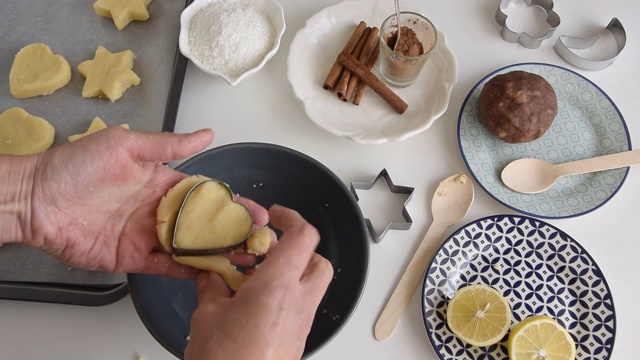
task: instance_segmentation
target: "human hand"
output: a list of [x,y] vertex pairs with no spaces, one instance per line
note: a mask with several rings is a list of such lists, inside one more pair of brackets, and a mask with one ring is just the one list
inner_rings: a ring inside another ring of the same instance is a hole
[[[162,196],[186,175],[166,167],[163,163],[188,157],[203,149],[213,140],[212,130],[203,130],[190,134],[156,133],[139,132],[113,127],[74,142],[60,146],[37,156],[30,208],[30,234],[25,235],[27,245],[36,246],[70,265],[85,269],[115,272],[137,272],[178,277],[195,277],[197,270],[175,263],[159,244],[156,232],[156,209]],[[251,210],[258,225],[267,223],[268,217],[265,209],[250,201],[240,199]]]
[[314,252],[320,240],[317,230],[293,210],[275,205],[268,211],[272,225],[281,230],[282,235],[263,262],[233,296],[219,275],[202,272],[196,279],[198,306],[192,315],[190,339],[184,357],[189,360],[206,359],[242,359],[285,360],[300,359],[318,306],[333,276],[333,270],[329,261]]

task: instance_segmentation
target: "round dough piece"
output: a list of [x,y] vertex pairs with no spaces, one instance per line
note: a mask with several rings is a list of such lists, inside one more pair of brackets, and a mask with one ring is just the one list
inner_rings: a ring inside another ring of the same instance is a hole
[[531,141],[540,138],[551,126],[558,112],[557,98],[553,88],[542,76],[524,71],[513,71],[498,75],[487,81],[481,92],[478,103],[478,116],[480,121],[493,134],[508,143],[521,143]]
[[15,107],[7,110],[0,114],[0,154],[28,155],[43,152],[50,148],[54,141],[55,133],[54,127],[47,121],[41,117],[33,116],[23,109]]

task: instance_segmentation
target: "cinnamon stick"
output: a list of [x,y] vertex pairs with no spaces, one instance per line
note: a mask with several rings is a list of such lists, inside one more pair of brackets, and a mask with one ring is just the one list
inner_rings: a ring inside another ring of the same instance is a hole
[[[323,84],[323,89],[333,91],[344,68],[342,64],[336,59],[325,80]],[[347,43],[345,45],[342,51],[345,52],[351,53],[354,49],[362,35],[367,26],[365,21],[361,21],[357,26]]]
[[[370,32],[367,39],[365,44],[361,52],[358,57],[358,61],[362,64],[366,63],[372,48],[374,48],[379,41],[378,37],[379,31],[378,27],[373,27]],[[356,76],[351,76],[349,80],[348,85],[346,90],[340,98],[342,101],[347,102],[350,100],[353,94],[356,89],[359,80]]]
[[396,94],[385,84],[380,80],[368,69],[352,55],[347,53],[341,52],[338,56],[338,60],[344,67],[350,71],[380,96],[400,114],[404,113],[409,105]]
[[[366,69],[371,70],[376,62],[380,52],[380,42],[378,42],[375,47],[366,64]],[[359,105],[362,99],[366,85],[364,82],[360,81],[358,83],[353,102],[354,105]]]
[[[342,98],[345,94],[347,90],[349,81],[351,77],[351,73],[348,69],[344,69],[335,88],[338,98]],[[363,33],[356,46],[351,53],[354,57],[358,58],[369,38],[372,28],[367,27]]]

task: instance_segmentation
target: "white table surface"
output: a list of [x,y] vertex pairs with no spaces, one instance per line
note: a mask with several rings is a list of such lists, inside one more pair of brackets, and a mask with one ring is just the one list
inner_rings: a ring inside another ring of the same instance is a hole
[[[285,76],[290,43],[307,18],[337,1],[304,1],[282,0],[288,26],[280,50],[261,72],[233,87],[216,78],[209,77],[190,64],[188,68],[175,132],[187,132],[206,127],[214,128],[216,135],[213,146],[246,141],[268,142],[287,146],[312,156],[330,168],[348,185],[351,180],[371,179],[385,167],[396,184],[416,187],[408,209],[415,222],[409,231],[391,231],[380,244],[372,244],[368,280],[359,306],[339,334],[325,347],[313,356],[313,360],[332,359],[436,359],[425,333],[417,290],[394,335],[382,343],[373,338],[373,327],[378,315],[431,221],[429,201],[438,182],[451,174],[467,170],[459,152],[456,135],[457,116],[465,96],[475,83],[491,71],[513,63],[533,61],[555,64],[575,70],[590,79],[609,95],[626,119],[633,144],[640,143],[639,103],[640,83],[639,61],[640,3],[627,0],[565,0],[556,2],[555,9],[563,21],[553,37],[534,50],[503,41],[493,17],[500,1],[494,0],[407,1],[411,5],[424,11],[446,35],[459,63],[458,78],[447,112],[428,130],[402,142],[377,145],[363,145],[332,135],[313,124],[306,116]],[[141,323],[128,296],[113,304],[97,308],[0,300],[0,359],[135,359],[139,356],[151,360],[175,358],[153,339]],[[624,185],[608,203],[591,213],[576,218],[547,221],[565,231],[582,244],[601,267],[612,291],[617,315],[617,330],[613,354],[618,359],[636,358],[636,326],[640,321],[640,313],[637,309],[637,280],[640,274],[636,259],[639,252],[637,206],[640,202],[640,168],[631,169]],[[613,65],[599,72],[581,71],[564,62],[551,48],[560,34],[580,36],[594,35],[614,17],[618,17],[626,28],[628,39],[625,49]],[[476,198],[471,210],[459,225],[488,215],[514,212],[501,205],[476,185]],[[456,230],[455,226],[448,229],[446,235]]]

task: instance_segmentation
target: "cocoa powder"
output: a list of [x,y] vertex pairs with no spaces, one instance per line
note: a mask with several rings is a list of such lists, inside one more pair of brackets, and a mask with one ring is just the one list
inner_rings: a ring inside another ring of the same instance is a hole
[[417,56],[424,53],[424,48],[413,29],[405,26],[400,27],[400,39],[398,42],[398,31],[393,32],[387,40],[387,45],[396,52],[404,56]]

